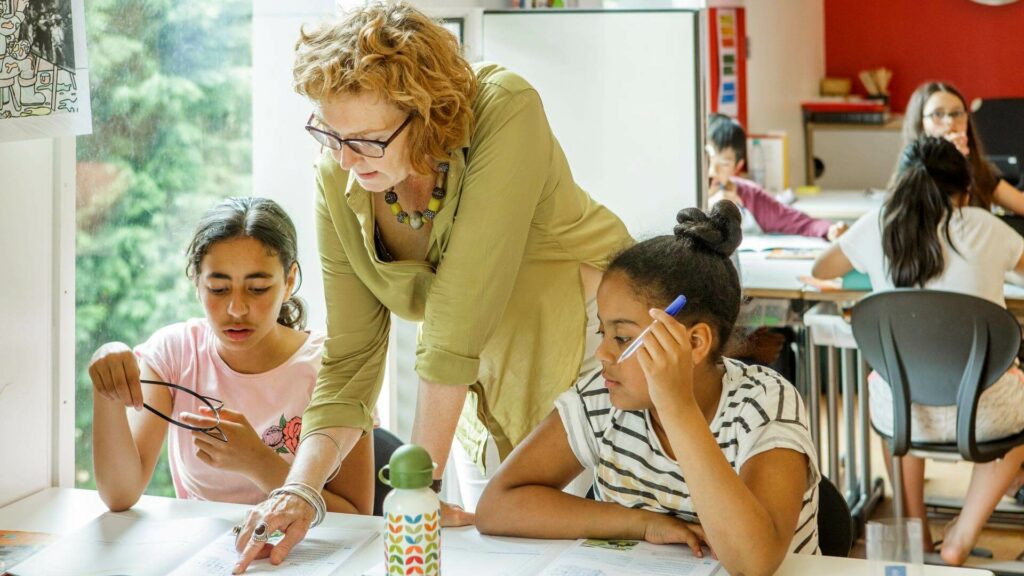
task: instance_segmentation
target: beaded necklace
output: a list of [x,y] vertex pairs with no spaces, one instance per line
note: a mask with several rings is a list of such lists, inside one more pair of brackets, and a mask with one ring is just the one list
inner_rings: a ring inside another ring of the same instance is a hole
[[408,223],[412,229],[417,230],[421,228],[426,221],[432,221],[440,209],[446,193],[449,163],[439,163],[434,187],[426,210],[422,212],[414,209],[411,214],[402,209],[393,187],[385,193],[384,199],[399,223]]

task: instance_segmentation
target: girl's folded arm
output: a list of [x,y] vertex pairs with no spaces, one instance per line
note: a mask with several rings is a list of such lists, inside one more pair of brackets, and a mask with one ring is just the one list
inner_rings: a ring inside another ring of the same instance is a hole
[[[121,404],[111,402],[97,394],[94,398],[94,422],[93,443],[94,471],[98,490],[102,499],[112,511],[119,511],[127,509],[134,505],[147,487],[155,469],[168,428],[168,423],[146,410],[138,411],[128,410]],[[171,414],[173,408],[171,396],[167,388],[160,386],[142,386],[145,403],[165,414]],[[164,380],[144,363],[140,362],[141,378],[160,381]]]
[[660,514],[627,508],[614,503],[600,502],[578,497],[561,491],[584,470],[570,447],[565,429],[557,411],[553,411],[506,460],[488,484],[476,510],[476,526],[483,534],[557,539],[602,538],[644,539],[647,524]]

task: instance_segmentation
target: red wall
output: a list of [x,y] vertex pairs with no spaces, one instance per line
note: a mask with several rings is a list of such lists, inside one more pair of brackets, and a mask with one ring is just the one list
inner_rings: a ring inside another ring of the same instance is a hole
[[975,98],[1024,97],[1024,0],[1012,5],[999,7],[986,6],[967,0],[825,0],[825,50],[826,72],[829,76],[852,78],[855,92],[865,93],[857,75],[860,70],[884,66],[894,72],[890,87],[892,110],[902,111],[915,88],[924,81],[939,80],[955,84],[969,101]]

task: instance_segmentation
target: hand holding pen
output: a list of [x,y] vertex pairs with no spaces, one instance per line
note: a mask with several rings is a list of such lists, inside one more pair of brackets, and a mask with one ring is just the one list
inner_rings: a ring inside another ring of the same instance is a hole
[[[627,359],[636,352],[642,343],[644,338],[649,332],[657,321],[655,320],[648,327],[643,330],[617,359],[617,363],[621,363]],[[673,317],[680,312],[687,302],[686,296],[680,295],[665,309],[666,314]]]

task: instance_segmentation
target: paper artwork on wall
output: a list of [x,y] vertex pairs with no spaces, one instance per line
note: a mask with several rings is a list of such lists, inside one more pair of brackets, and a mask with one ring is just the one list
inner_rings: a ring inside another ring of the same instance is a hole
[[718,112],[736,118],[739,111],[739,97],[738,92],[739,80],[737,72],[738,68],[738,54],[737,21],[735,9],[718,9],[715,23],[718,32],[717,37],[718,41],[717,52],[719,58],[712,65],[718,66],[720,82],[720,90],[718,94],[717,108]]
[[83,0],[0,0],[0,142],[38,138],[86,134],[91,132],[91,118],[88,69],[85,45]]

